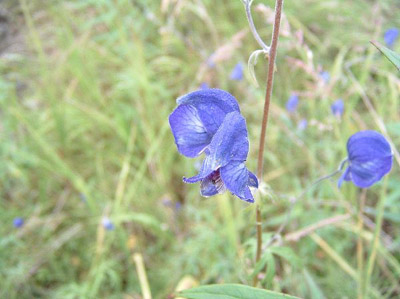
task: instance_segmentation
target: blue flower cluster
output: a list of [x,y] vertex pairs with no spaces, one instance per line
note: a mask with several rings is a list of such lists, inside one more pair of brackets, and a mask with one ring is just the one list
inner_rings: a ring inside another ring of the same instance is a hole
[[194,158],[204,153],[205,157],[202,166],[198,175],[182,179],[187,183],[201,182],[201,195],[207,197],[222,193],[228,190],[241,199],[248,202],[254,202],[249,186],[258,188],[258,181],[255,175],[246,168],[245,163],[249,150],[249,143],[246,122],[241,113],[236,99],[230,93],[217,89],[206,89],[196,91],[185,95],[177,99],[178,105],[169,118],[170,126],[179,152],[189,158]]

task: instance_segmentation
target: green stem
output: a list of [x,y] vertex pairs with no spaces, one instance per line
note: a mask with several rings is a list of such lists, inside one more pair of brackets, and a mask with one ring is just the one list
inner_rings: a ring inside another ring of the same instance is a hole
[[[268,121],[269,109],[272,93],[274,76],[275,66],[275,62],[279,37],[280,26],[283,3],[283,0],[276,0],[275,7],[275,17],[273,30],[273,34],[271,43],[268,67],[268,73],[267,77],[266,90],[263,114],[261,129],[258,158],[257,171],[257,176],[261,182],[262,181],[263,165],[263,157],[265,142],[266,129]],[[262,225],[261,212],[259,204],[257,204],[256,211],[257,244],[256,260],[255,263],[257,264],[261,257],[262,241]],[[256,286],[258,282],[258,276],[256,275],[253,282],[253,285]]]
[[380,195],[377,211],[376,221],[374,235],[372,243],[372,248],[367,263],[366,277],[364,286],[364,290],[363,294],[368,294],[371,277],[374,267],[377,252],[379,245],[381,229],[383,220],[385,203],[388,180],[387,177],[384,179],[384,183],[382,191]]

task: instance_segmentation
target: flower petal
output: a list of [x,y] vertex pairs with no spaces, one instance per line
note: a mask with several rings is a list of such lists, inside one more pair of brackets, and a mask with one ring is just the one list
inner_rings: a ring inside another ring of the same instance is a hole
[[347,148],[349,155],[349,173],[347,178],[351,179],[355,185],[362,188],[366,188],[378,181],[392,169],[393,157],[390,145],[383,135],[375,131],[368,130],[359,132],[351,136],[347,144]]
[[381,158],[375,159],[360,163],[352,163],[350,167],[350,175],[351,179],[355,185],[361,188],[367,188],[369,187],[378,181],[386,174],[391,170],[393,160],[393,156],[389,156]]
[[219,168],[226,165],[231,161],[238,161],[242,162],[246,160],[249,149],[249,144],[247,136],[247,131],[245,119],[241,116],[239,112],[230,112],[225,118],[222,124],[213,138],[210,144],[205,151],[206,157],[203,162],[202,167],[198,175],[190,178],[184,178],[183,181],[187,183],[194,183],[203,179]]
[[169,117],[170,126],[179,152],[184,155],[191,158],[198,156],[210,142],[212,136],[207,131],[200,118],[197,110],[192,105],[181,105],[174,110]]
[[191,105],[196,108],[200,119],[209,134],[214,135],[222,123],[227,113],[235,111],[241,112],[240,111],[237,101],[232,95],[225,91],[218,89],[204,89],[202,90],[198,90],[185,95],[177,99],[178,105],[185,105],[183,104]]
[[[222,180],[229,191],[230,191],[241,199],[248,202],[254,202],[254,199],[250,191],[249,186],[249,172],[243,162],[237,161],[233,161],[221,168],[220,173],[221,171],[221,176]],[[253,174],[251,181],[256,177]]]
[[392,155],[390,144],[388,143],[383,135],[375,131],[369,130],[361,131],[351,136],[348,141],[347,146],[347,150],[349,154],[349,159],[352,163],[357,162],[364,162],[373,160],[379,158],[387,157]]
[[248,185],[255,188],[258,188],[258,181],[257,177],[253,173],[249,171],[249,176]]
[[338,182],[338,188],[342,188],[341,187],[343,183],[343,181],[349,181],[351,180],[350,173],[350,169],[348,166],[345,171],[339,179]]
[[226,188],[221,178],[220,174],[220,170],[218,169],[219,170],[213,172],[208,176],[202,180],[201,187],[201,195],[205,197],[207,197],[215,195],[219,193],[222,193],[226,191]]
[[246,161],[249,149],[249,145],[247,133],[246,122],[243,116],[241,116],[239,112],[234,112],[227,114],[222,124],[213,138],[206,151],[207,156],[203,164],[203,169],[204,173],[210,173],[210,170],[215,170],[227,164],[231,161]]

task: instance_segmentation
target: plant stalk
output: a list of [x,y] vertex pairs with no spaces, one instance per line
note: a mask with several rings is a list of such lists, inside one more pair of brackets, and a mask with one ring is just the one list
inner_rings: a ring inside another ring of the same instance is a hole
[[[283,4],[283,0],[276,0],[275,7],[275,16],[273,30],[273,34],[270,48],[267,79],[266,86],[266,91],[264,105],[263,116],[261,128],[260,140],[259,147],[257,169],[257,177],[262,181],[263,167],[263,156],[265,145],[265,138],[269,112],[270,103],[272,94],[275,65],[275,63],[280,27],[281,17]],[[256,213],[257,243],[256,263],[260,260],[261,256],[262,246],[262,225],[261,212],[259,204],[257,202]],[[254,278],[253,285],[256,286],[258,282],[258,278],[257,274]]]

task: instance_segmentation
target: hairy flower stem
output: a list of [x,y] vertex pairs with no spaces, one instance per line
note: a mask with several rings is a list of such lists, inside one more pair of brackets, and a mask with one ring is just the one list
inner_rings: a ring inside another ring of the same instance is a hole
[[[274,21],[273,34],[271,43],[269,56],[268,69],[264,107],[260,138],[258,157],[257,172],[257,176],[262,182],[263,166],[263,156],[265,144],[266,126],[267,128],[269,109],[272,92],[274,75],[275,63],[280,27],[281,17],[283,4],[283,0],[276,0],[275,7],[275,17]],[[256,263],[260,260],[261,256],[262,246],[262,231],[261,212],[259,204],[257,204],[256,211],[257,242]],[[252,285],[256,286],[258,282],[258,277],[256,274]]]

